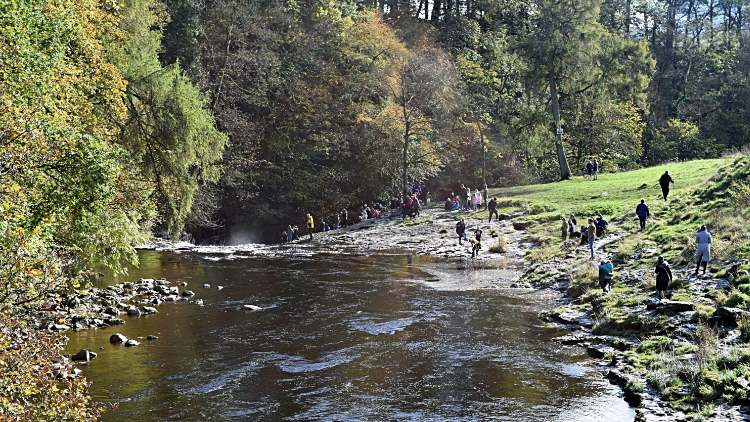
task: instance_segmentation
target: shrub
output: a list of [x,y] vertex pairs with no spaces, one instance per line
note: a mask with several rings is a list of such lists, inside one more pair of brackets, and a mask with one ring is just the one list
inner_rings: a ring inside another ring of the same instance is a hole
[[0,310],[0,380],[0,420],[7,416],[14,420],[27,420],[31,421],[56,420],[96,421],[105,409],[101,403],[92,402],[87,393],[88,385],[82,376],[58,380],[58,375],[62,371],[56,370],[52,362],[61,358],[60,353],[67,340],[64,336],[30,328]]
[[506,253],[507,251],[507,247],[506,242],[503,236],[499,235],[497,238],[497,240],[494,245],[490,246],[489,250],[492,252],[499,253]]

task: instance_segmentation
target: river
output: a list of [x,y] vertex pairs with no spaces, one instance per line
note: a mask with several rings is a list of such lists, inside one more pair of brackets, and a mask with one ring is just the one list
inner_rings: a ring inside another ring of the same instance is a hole
[[[126,276],[103,278],[100,286],[145,278],[165,277],[174,283],[186,282],[206,306],[184,302],[158,305],[159,314],[128,318],[125,325],[105,329],[68,332],[67,354],[85,348],[99,354],[82,370],[92,385],[90,392],[96,401],[119,402],[119,409],[105,413],[102,421],[545,421],[633,421],[634,411],[598,372],[581,348],[558,346],[549,340],[564,333],[537,320],[538,311],[555,305],[551,296],[539,291],[495,288],[505,269],[460,269],[454,261],[399,253],[354,254],[332,253],[235,258],[213,253],[140,251],[141,265]],[[109,344],[108,337],[118,332],[143,343],[132,348]],[[255,304],[264,310],[244,311],[242,304]],[[158,340],[146,341],[148,335],[158,335]]]

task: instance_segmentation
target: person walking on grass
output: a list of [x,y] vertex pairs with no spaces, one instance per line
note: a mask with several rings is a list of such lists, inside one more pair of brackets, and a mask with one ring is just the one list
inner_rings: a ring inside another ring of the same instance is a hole
[[497,222],[499,219],[499,217],[497,209],[497,200],[498,199],[494,198],[488,203],[489,217],[488,223],[492,221],[491,220],[494,213]]
[[586,168],[590,181],[592,178],[594,168],[593,164],[590,160],[586,166]]
[[575,228],[575,224],[574,224],[572,219],[569,219],[567,220],[569,233],[568,232],[569,237],[571,240],[572,241],[574,237]]
[[702,225],[699,232],[697,233],[695,241],[696,243],[696,261],[697,259],[695,275],[697,275],[702,262],[704,276],[706,273],[707,264],[710,259],[710,245],[712,242],[712,238],[705,225]]
[[645,199],[642,198],[636,208],[635,212],[639,219],[640,225],[640,231],[644,231],[647,217],[650,216],[650,211],[648,205],[645,204]]
[[659,181],[665,202],[667,199],[667,197],[669,193],[670,188],[669,184],[674,182],[674,181],[670,175],[668,170],[660,177]]
[[656,278],[656,284],[657,294],[660,299],[666,299],[666,292],[668,285],[672,280],[672,274],[668,263],[664,260],[663,256],[659,256],[655,270]]
[[593,180],[598,180],[598,177],[599,165],[596,159],[594,159],[593,164]]
[[591,258],[589,259],[594,259],[594,242],[596,238],[596,233],[597,229],[593,218],[589,218],[587,223],[589,223],[587,231],[587,240],[590,248]]
[[600,286],[605,293],[611,290],[611,283],[613,275],[613,266],[610,260],[605,259],[600,262],[599,268],[599,282]]
[[567,238],[567,235],[569,227],[568,223],[563,215],[561,217],[562,224],[561,228],[562,230],[561,235],[563,243]]

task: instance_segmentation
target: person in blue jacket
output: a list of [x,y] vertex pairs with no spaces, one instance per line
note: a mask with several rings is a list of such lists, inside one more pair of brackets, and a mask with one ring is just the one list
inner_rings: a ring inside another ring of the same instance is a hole
[[642,232],[645,228],[645,225],[647,217],[650,216],[650,211],[648,205],[645,204],[645,200],[642,198],[636,208],[635,212],[639,219],[640,223],[640,228]]
[[600,286],[605,293],[611,290],[611,282],[613,275],[613,267],[612,263],[607,259],[605,259],[600,262],[599,268],[599,282]]

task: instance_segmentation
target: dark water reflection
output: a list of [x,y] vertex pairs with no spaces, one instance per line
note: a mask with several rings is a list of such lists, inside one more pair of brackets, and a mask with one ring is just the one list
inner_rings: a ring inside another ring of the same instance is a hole
[[[413,256],[323,256],[270,259],[212,260],[210,256],[143,251],[141,266],[119,281],[162,276],[174,282],[188,281],[188,287],[207,303],[204,307],[183,303],[159,305],[160,314],[128,319],[126,325],[107,330],[70,332],[69,354],[85,347],[100,354],[83,372],[93,384],[91,391],[97,401],[121,401],[119,409],[105,414],[105,421],[134,420],[224,421],[282,420],[369,421],[633,421],[634,413],[577,348],[558,348],[548,340],[560,333],[540,324],[535,314],[549,302],[542,294],[504,290],[460,290],[464,278],[496,278],[492,271],[456,270],[454,264]],[[107,338],[117,331],[132,339],[153,334],[160,338],[133,348],[109,345]],[[448,278],[457,282],[455,290],[435,290],[428,285]],[[257,312],[241,310],[241,304],[255,304],[265,309]],[[222,290],[201,288],[204,283],[226,287]]]

